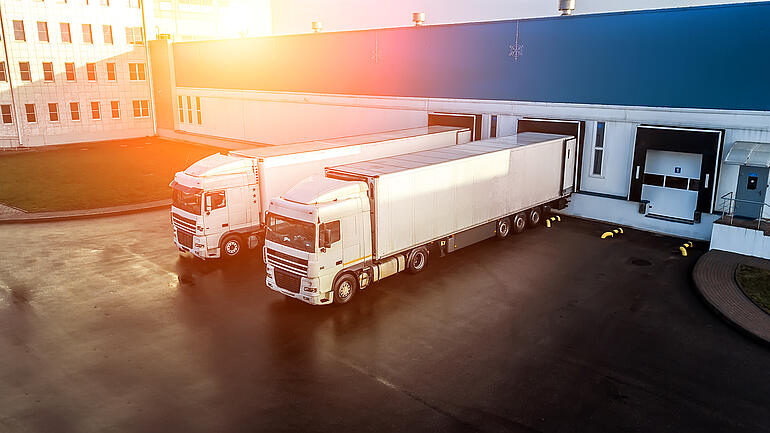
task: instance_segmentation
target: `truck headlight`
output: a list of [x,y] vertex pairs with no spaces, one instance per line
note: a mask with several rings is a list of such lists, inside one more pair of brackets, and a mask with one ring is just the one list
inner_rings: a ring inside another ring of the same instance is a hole
[[317,293],[317,288],[313,287],[305,287],[303,290],[308,293]]

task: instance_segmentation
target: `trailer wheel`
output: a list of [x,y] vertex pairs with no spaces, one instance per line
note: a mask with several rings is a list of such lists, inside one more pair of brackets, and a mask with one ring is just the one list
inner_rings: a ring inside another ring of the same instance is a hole
[[419,247],[411,251],[408,257],[407,262],[407,269],[409,273],[415,274],[421,272],[427,266],[429,254],[427,248],[423,247]]
[[495,236],[499,239],[505,239],[510,234],[511,226],[510,218],[505,217],[498,220],[497,225]]
[[239,236],[235,235],[229,235],[222,241],[221,252],[220,256],[229,258],[233,258],[237,256],[241,251],[243,247],[243,241]]
[[525,230],[527,223],[527,215],[523,212],[519,212],[514,216],[513,223],[513,229],[515,234],[519,234]]
[[538,225],[542,218],[542,209],[538,206],[539,207],[532,208],[529,213],[529,224],[534,227],[534,226]]
[[335,282],[333,290],[334,292],[334,301],[340,304],[344,304],[349,302],[356,292],[357,286],[355,278],[350,274],[344,274],[339,276]]

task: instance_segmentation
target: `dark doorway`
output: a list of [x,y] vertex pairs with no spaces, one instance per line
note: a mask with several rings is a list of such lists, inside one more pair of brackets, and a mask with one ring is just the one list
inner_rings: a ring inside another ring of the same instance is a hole
[[428,118],[428,126],[447,126],[462,127],[470,129],[472,140],[481,140],[481,132],[482,116],[480,115],[456,113],[429,113]]
[[518,121],[517,132],[533,132],[557,134],[575,136],[578,141],[578,150],[577,167],[575,187],[576,192],[580,190],[580,182],[582,170],[582,164],[584,141],[585,121],[579,121],[560,120],[544,119],[534,119],[526,118]]
[[[694,210],[703,213],[711,213],[713,208],[713,197],[718,174],[718,162],[721,157],[722,140],[724,135],[722,130],[708,130],[642,125],[637,130],[629,194],[629,200],[638,202],[642,200],[642,193],[643,185],[647,184],[652,185],[649,180],[645,183],[646,165],[648,159],[648,151],[701,155],[701,160],[699,178],[690,180],[688,190],[697,191],[697,202]],[[676,171],[669,173],[659,173],[674,176],[678,176]],[[646,176],[654,181],[654,176]]]

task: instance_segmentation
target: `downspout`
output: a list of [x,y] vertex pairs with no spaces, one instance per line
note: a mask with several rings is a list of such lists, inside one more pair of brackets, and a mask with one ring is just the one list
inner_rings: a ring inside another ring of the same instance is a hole
[[2,38],[5,62],[5,72],[10,87],[12,114],[12,121],[14,121],[17,133],[18,142],[18,146],[22,147],[22,136],[20,126],[20,118],[17,109],[12,81],[13,81],[10,66],[8,55],[6,33],[4,29],[4,21],[2,13],[2,6],[0,6],[0,30]]
[[155,99],[153,85],[153,77],[151,64],[149,54],[149,41],[147,37],[145,15],[144,0],[140,0],[141,13],[142,17],[142,33],[145,50],[145,54],[148,76],[148,82],[150,94],[151,115],[153,127],[153,136],[158,136],[157,127],[157,122],[155,112],[156,108],[155,103]]

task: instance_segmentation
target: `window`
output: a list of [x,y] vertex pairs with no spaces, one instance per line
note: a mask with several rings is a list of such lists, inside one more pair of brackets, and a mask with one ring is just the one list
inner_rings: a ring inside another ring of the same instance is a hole
[[19,62],[20,76],[22,81],[32,81],[31,76],[30,63],[28,62]]
[[82,24],[83,38],[83,42],[86,43],[92,44],[93,42],[93,38],[92,34],[91,25],[89,24]]
[[90,81],[97,81],[96,64],[94,63],[86,63],[87,76],[87,80]]
[[112,81],[116,81],[116,64],[114,63],[108,63],[106,64],[107,68],[107,80]]
[[24,26],[24,24],[22,20],[14,20],[13,22],[14,36],[15,40],[20,41],[26,41],[25,31]]
[[149,117],[149,100],[133,100],[133,114],[135,118],[145,117]]
[[110,102],[111,110],[111,115],[113,119],[120,119],[119,101],[112,101]]
[[139,0],[129,0],[129,7],[136,8],[140,8]]
[[44,42],[49,42],[49,36],[47,22],[37,22],[37,26],[39,41]]
[[129,76],[130,80],[145,80],[145,68],[143,63],[129,63]]
[[187,113],[188,123],[193,123],[192,116],[192,107],[191,96],[187,96],[186,98],[187,102]]
[[490,133],[490,138],[494,138],[497,137],[497,127],[498,117],[497,115],[493,115],[491,116]]
[[113,44],[112,26],[110,25],[103,25],[104,41],[105,44]]
[[92,119],[97,120],[101,119],[100,110],[100,106],[99,102],[95,101],[91,102],[91,109]]
[[109,6],[110,4],[109,0],[100,0],[100,5],[105,6]]
[[141,27],[126,27],[126,32],[127,44],[143,45],[142,31]]
[[594,148],[594,156],[592,174],[596,176],[602,176],[603,170],[603,154],[604,148],[605,126],[605,122],[597,122],[596,137]]
[[54,82],[54,78],[53,63],[49,62],[44,62],[42,63],[44,76],[44,81],[50,82]]
[[28,123],[35,123],[36,121],[36,117],[35,108],[34,104],[25,104],[26,118]]
[[70,24],[68,23],[60,23],[60,27],[61,37],[63,43],[71,43],[72,41],[70,28]]
[[178,98],[179,122],[184,124],[184,101],[183,96],[179,95]]
[[321,224],[319,228],[319,247],[329,246],[340,240],[341,238],[340,222],[338,219],[337,221],[329,222]]
[[80,119],[79,103],[77,102],[71,102],[70,105],[71,120],[75,121],[79,121]]
[[12,123],[11,105],[0,105],[0,111],[2,114],[2,120],[4,124]]
[[49,120],[52,122],[59,122],[58,105],[57,103],[49,103],[48,106],[49,116]]
[[196,105],[197,123],[200,125],[202,122],[201,103],[200,97],[196,97]]
[[225,191],[217,191],[205,194],[205,208],[206,212],[217,209],[225,207]]
[[5,62],[0,62],[0,81],[8,81],[7,78],[7,76]]
[[66,64],[65,62],[65,77],[67,81],[75,81],[76,79],[75,68],[75,64],[71,62],[67,62]]

